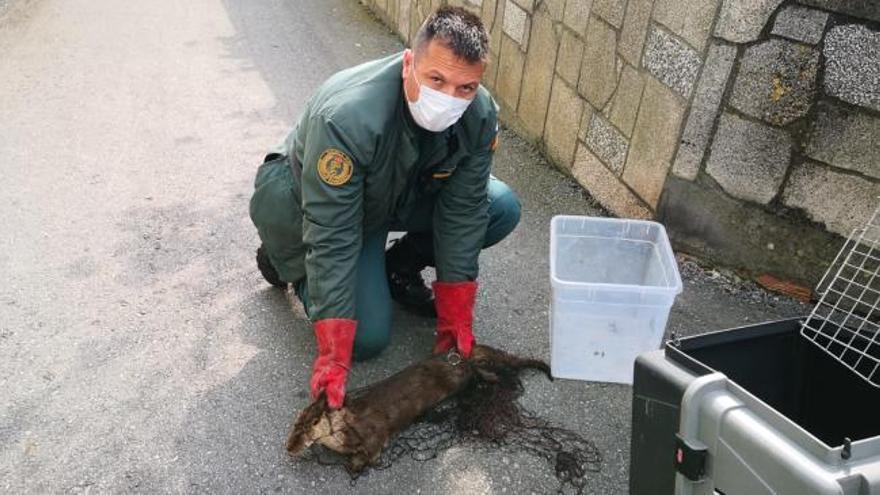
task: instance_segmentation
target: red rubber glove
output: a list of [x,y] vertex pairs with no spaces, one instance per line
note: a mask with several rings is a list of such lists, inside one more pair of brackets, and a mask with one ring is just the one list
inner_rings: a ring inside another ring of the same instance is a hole
[[323,390],[326,394],[329,408],[338,409],[343,406],[347,375],[351,365],[354,338],[357,325],[356,320],[342,319],[322,319],[314,322],[313,326],[317,341],[318,355],[313,366],[313,371],[310,383],[312,397],[316,399]]
[[463,282],[434,282],[433,286],[437,316],[437,335],[433,353],[445,352],[455,347],[465,359],[470,356],[474,341],[472,328],[473,320],[473,311],[477,287],[477,281],[467,281]]

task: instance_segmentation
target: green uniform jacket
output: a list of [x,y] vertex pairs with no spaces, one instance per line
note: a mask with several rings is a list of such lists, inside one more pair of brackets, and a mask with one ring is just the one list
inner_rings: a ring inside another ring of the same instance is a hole
[[[433,239],[438,280],[452,282],[477,279],[478,259],[488,222],[487,186],[497,130],[497,105],[483,86],[460,120],[444,132],[432,133],[417,127],[409,112],[402,88],[402,52],[357,66],[332,75],[313,95],[295,128],[275,152],[286,162],[294,155],[302,167],[301,179],[294,173],[285,176],[293,200],[289,206],[262,196],[273,194],[269,189],[279,187],[266,163],[257,174],[255,194],[251,201],[251,216],[263,239],[280,231],[277,224],[294,219],[293,234],[288,233],[283,252],[268,253],[283,280],[296,282],[307,276],[311,319],[340,318],[354,319],[356,263],[364,236],[388,229],[391,225],[404,225],[416,202],[433,201]],[[292,214],[279,208],[297,209]]]

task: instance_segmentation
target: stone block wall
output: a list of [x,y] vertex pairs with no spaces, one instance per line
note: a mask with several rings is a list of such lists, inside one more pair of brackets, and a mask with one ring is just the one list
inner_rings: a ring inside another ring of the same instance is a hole
[[756,272],[779,275],[811,285],[817,281],[846,236],[865,223],[880,203],[880,17],[880,2],[827,0],[724,0],[721,4],[702,69],[657,214],[672,231],[677,245]]
[[864,223],[880,201],[880,26],[880,1],[860,0],[361,0],[408,42],[429,12],[443,4],[462,6],[480,15],[491,34],[491,61],[483,80],[500,104],[504,123],[541,148],[556,166],[573,176],[604,206],[621,217],[661,219],[668,227],[675,246],[757,274],[767,273],[809,284],[815,283],[849,231]]

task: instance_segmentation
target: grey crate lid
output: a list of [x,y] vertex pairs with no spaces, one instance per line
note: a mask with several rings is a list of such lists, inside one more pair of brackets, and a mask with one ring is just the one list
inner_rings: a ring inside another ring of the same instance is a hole
[[880,388],[880,207],[878,207],[865,226],[854,231],[842,248],[820,282],[817,289],[820,299],[801,328],[802,335],[874,386]]

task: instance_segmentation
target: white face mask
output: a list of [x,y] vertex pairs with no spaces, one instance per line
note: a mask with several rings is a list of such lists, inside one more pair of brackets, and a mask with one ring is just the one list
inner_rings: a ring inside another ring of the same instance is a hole
[[445,130],[459,120],[468,107],[472,100],[454,97],[428,87],[420,83],[415,75],[415,69],[414,64],[412,68],[414,78],[419,86],[419,98],[414,102],[407,101],[411,114],[416,123],[421,127],[432,132],[439,132]]

